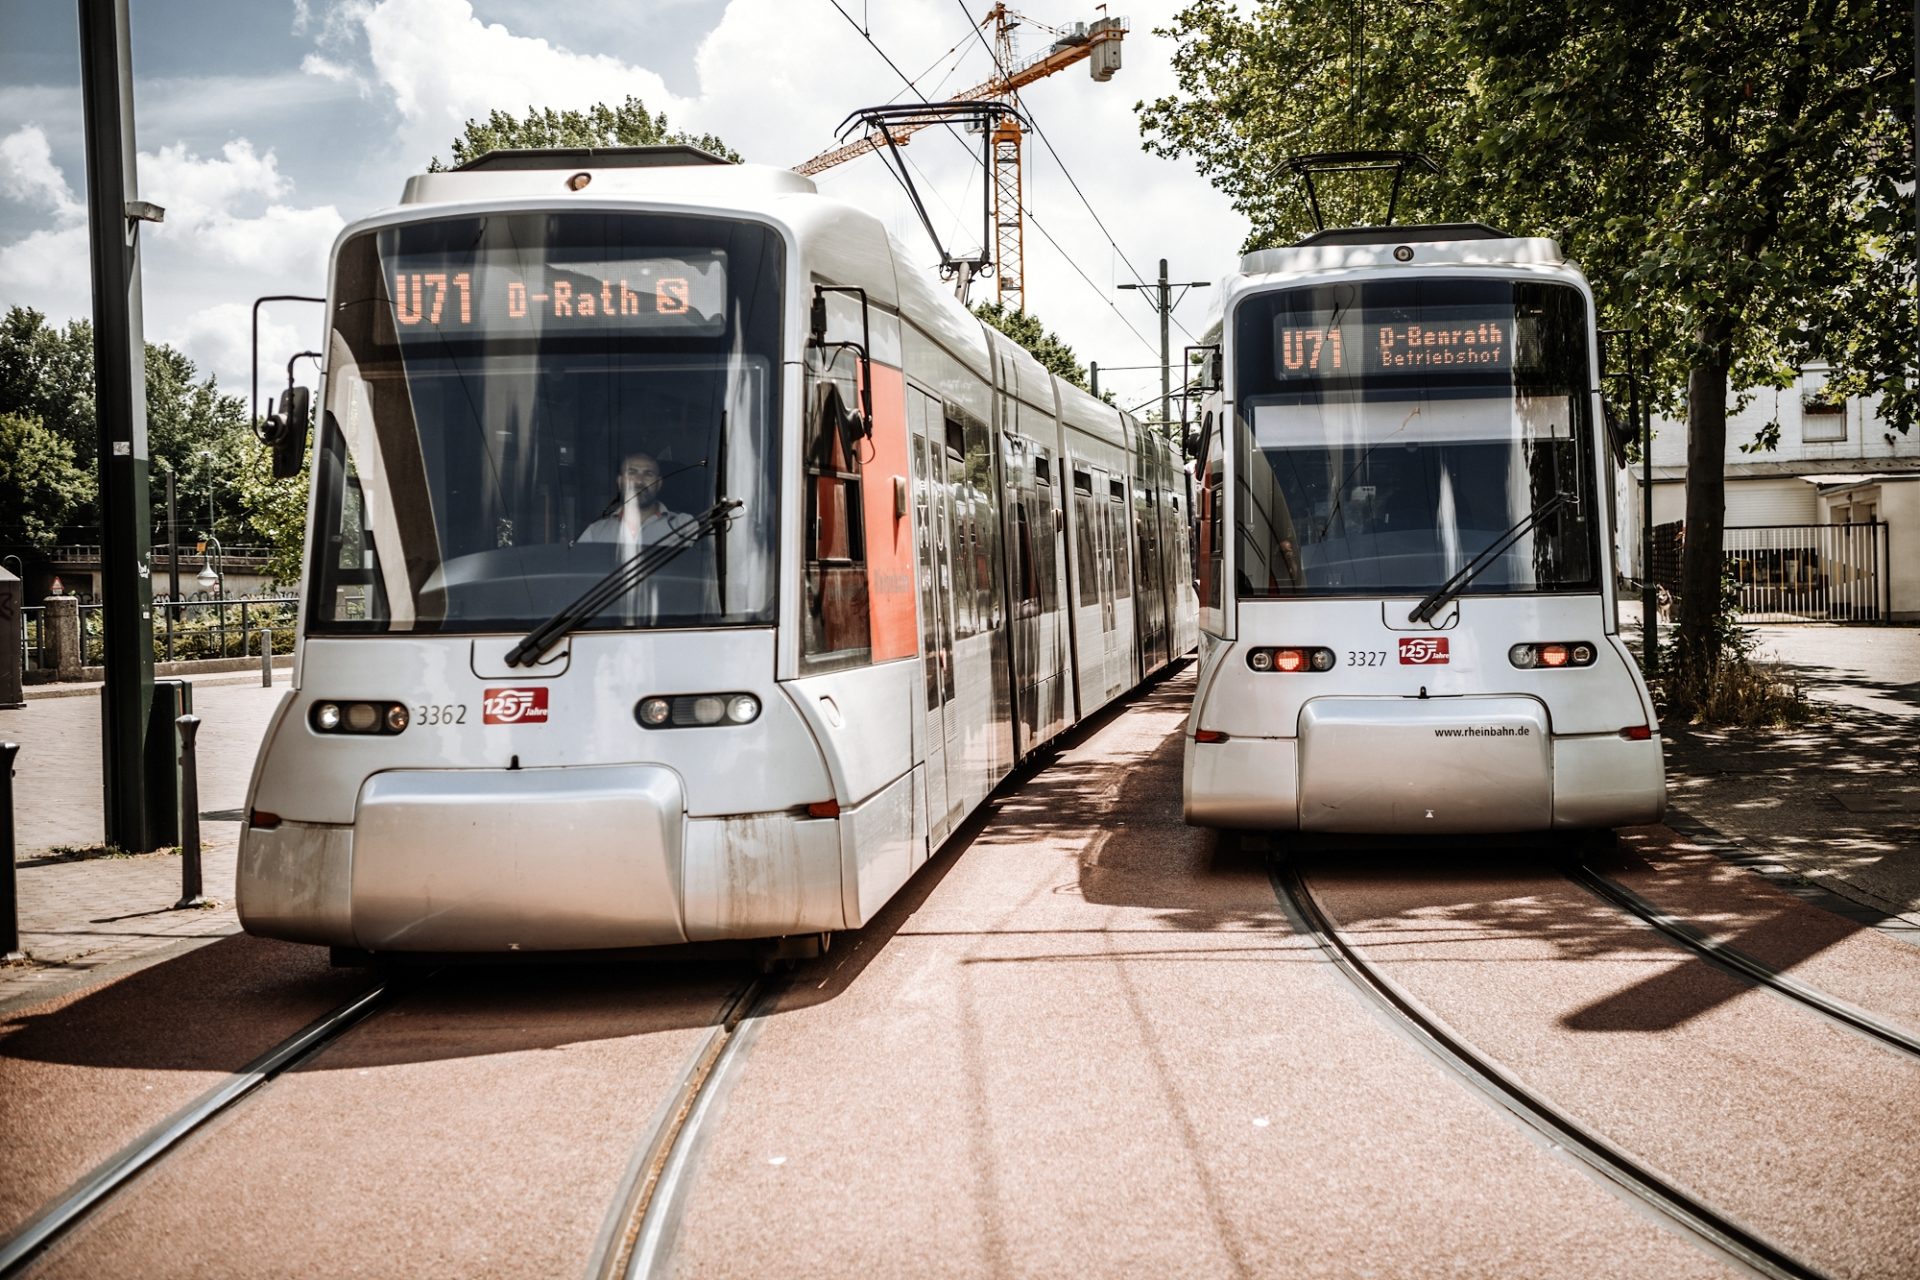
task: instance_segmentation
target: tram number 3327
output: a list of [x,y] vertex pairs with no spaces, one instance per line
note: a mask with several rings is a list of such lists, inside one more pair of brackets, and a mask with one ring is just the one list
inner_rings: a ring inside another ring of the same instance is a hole
[[1349,666],[1360,667],[1385,666],[1389,655],[1386,650],[1348,650],[1346,654],[1346,662]]

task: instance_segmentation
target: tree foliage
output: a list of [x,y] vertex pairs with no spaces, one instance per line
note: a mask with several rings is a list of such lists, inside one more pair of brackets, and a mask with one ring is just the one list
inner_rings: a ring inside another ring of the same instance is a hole
[[73,447],[66,439],[42,424],[38,418],[18,413],[0,413],[0,541],[18,547],[44,550],[54,545],[75,504],[93,500],[95,479],[75,464]]
[[[85,320],[54,328],[40,312],[14,306],[0,321],[0,545],[28,554],[60,542],[93,543],[100,541],[100,516],[97,503],[98,435],[95,415],[93,333]],[[192,360],[169,345],[148,343],[144,357],[151,506],[156,540],[165,538],[165,475],[175,476],[176,509],[183,540],[208,527],[225,542],[238,545],[262,536],[293,571],[282,577],[278,557],[274,576],[285,582],[296,579],[307,489],[304,482],[272,480],[265,452],[251,432],[243,398],[221,392],[212,376],[201,378]]]
[[975,315],[1026,349],[1047,370],[1083,390],[1088,388],[1087,369],[1079,363],[1071,347],[1033,315],[1023,310],[1011,310],[996,301],[984,301],[972,307]]
[[[1227,0],[1195,0],[1161,33],[1177,38],[1178,93],[1138,107],[1149,151],[1191,158],[1254,224],[1248,248],[1287,243],[1312,227],[1305,197],[1281,167],[1288,155],[1350,149],[1410,149],[1430,154],[1444,169],[1440,180],[1408,180],[1397,221],[1479,221],[1559,240],[1594,282],[1602,326],[1635,329],[1651,367],[1653,403],[1669,413],[1685,403],[1689,430],[1688,509],[1680,623],[1682,655],[1711,666],[1721,570],[1728,387],[1788,386],[1801,366],[1828,362],[1838,391],[1879,396],[1883,418],[1904,433],[1920,408],[1914,375],[1915,237],[1905,182],[1912,134],[1910,14],[1890,0],[1658,0],[1631,5],[1579,0],[1549,10],[1523,0],[1407,0],[1343,9],[1272,0],[1243,15]],[[1321,180],[1328,223],[1381,221],[1383,189]]]
[[[577,147],[641,146],[675,144],[696,146],[739,164],[742,157],[717,136],[670,129],[665,113],[649,113],[642,100],[630,95],[619,107],[598,103],[584,111],[529,108],[524,118],[495,108],[484,123],[470,118],[452,145],[453,165],[463,164],[495,150]],[[447,167],[435,156],[429,163],[429,171],[439,171]]]

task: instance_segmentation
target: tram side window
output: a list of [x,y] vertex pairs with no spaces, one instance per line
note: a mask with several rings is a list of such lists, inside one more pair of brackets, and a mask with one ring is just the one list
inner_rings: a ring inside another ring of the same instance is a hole
[[1016,584],[1020,615],[1034,613],[1038,600],[1039,592],[1034,570],[1034,555],[1029,515],[1026,502],[1016,497],[1013,506],[1017,580]]
[[811,399],[806,442],[806,541],[805,586],[802,656],[814,668],[855,665],[870,656],[870,623],[858,440],[850,410],[851,388],[836,381],[822,381]]
[[1203,481],[1199,495],[1197,564],[1200,576],[1198,594],[1204,608],[1221,609],[1224,568],[1224,417],[1209,410],[1203,422],[1202,451],[1197,470]]
[[957,545],[954,572],[956,611],[965,624],[964,635],[978,634],[999,624],[994,597],[993,559],[999,554],[992,501],[992,463],[986,423],[950,405],[945,423],[956,510],[964,513],[967,536],[964,544]]
[[1103,568],[1095,549],[1097,540],[1094,525],[1100,509],[1093,496],[1092,474],[1084,468],[1073,468],[1072,479],[1078,570],[1078,588],[1077,603],[1082,606],[1099,603],[1099,579]]

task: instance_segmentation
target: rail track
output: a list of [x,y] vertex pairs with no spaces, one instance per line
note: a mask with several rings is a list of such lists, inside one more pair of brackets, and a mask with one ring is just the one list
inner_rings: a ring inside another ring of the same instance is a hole
[[632,1280],[657,1274],[668,1259],[691,1172],[705,1143],[708,1122],[738,1072],[741,1062],[784,986],[762,976],[734,991],[708,1036],[691,1057],[674,1090],[657,1110],[643,1142],[639,1145],[601,1229],[586,1273],[590,1280]]
[[1712,937],[1689,922],[1665,912],[1624,885],[1583,863],[1563,869],[1572,881],[1604,901],[1654,927],[1665,936],[1713,964],[1814,1011],[1854,1031],[1914,1057],[1920,1057],[1920,1038],[1868,1011],[1803,983],[1755,958]]
[[90,1172],[50,1206],[0,1245],[0,1278],[15,1276],[33,1264],[43,1251],[207,1123],[238,1105],[267,1082],[304,1062],[390,1002],[398,987],[393,983],[381,981],[278,1044],[181,1109]]
[[1336,970],[1398,1030],[1447,1070],[1624,1195],[1664,1217],[1734,1265],[1761,1276],[1801,1280],[1826,1274],[1787,1253],[1763,1236],[1687,1193],[1580,1123],[1450,1031],[1395,982],[1348,944],[1318,905],[1297,866],[1276,857],[1270,875],[1279,903],[1296,930],[1313,941]]

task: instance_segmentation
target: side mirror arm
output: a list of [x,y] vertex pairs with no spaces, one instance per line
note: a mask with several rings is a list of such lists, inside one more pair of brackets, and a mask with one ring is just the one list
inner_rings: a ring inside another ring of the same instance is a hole
[[[870,306],[865,288],[853,286],[816,285],[810,313],[810,345],[822,349],[853,350],[861,361],[861,406],[866,426],[866,434],[872,434],[873,404],[871,362]],[[829,342],[826,338],[828,323],[826,296],[830,293],[843,293],[857,296],[861,311],[862,340],[858,343],[849,341]]]

